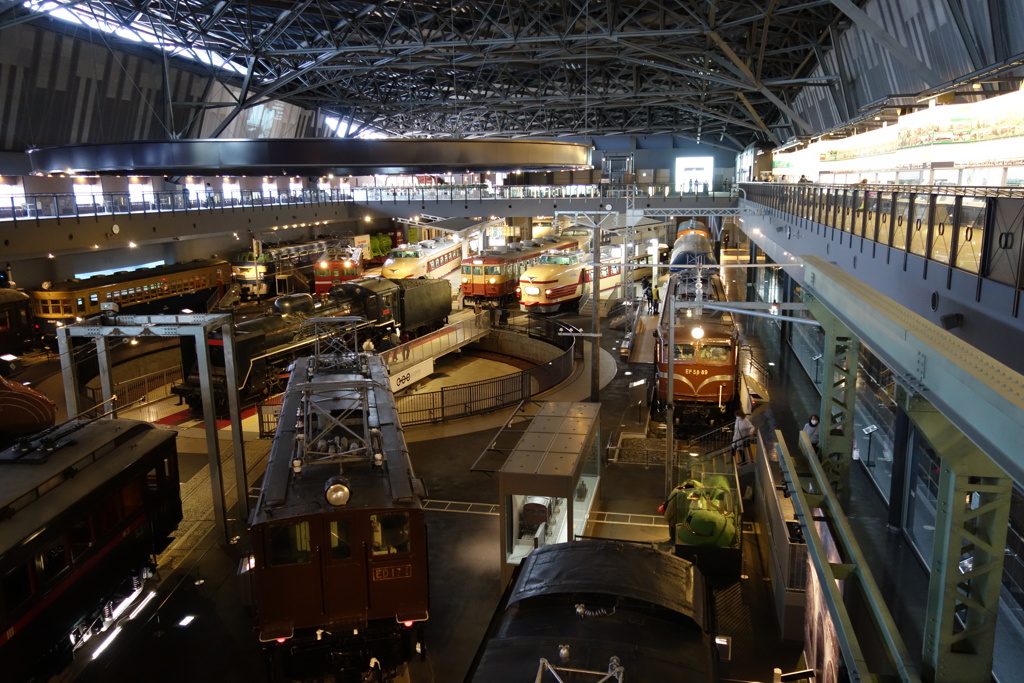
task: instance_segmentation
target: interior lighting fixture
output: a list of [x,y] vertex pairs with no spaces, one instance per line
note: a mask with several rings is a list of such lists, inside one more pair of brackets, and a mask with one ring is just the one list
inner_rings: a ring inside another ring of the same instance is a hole
[[700,339],[704,337],[704,332],[703,328],[698,326],[694,328],[691,332],[691,336],[695,339]]
[[178,624],[180,626],[187,626],[195,619],[194,615],[187,615],[181,619]]

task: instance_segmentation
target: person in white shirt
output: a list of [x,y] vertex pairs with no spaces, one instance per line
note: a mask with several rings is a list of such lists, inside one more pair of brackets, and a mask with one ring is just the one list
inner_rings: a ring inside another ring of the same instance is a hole
[[[741,449],[746,451],[756,432],[754,425],[750,422],[749,417],[742,409],[738,409],[735,413],[736,418],[734,426],[734,431],[732,447],[734,458]],[[749,460],[749,453],[744,453],[744,461]]]
[[819,425],[820,419],[818,415],[815,414],[810,416],[809,420],[802,430],[804,432],[808,435],[808,438],[815,451],[818,451],[819,437]]

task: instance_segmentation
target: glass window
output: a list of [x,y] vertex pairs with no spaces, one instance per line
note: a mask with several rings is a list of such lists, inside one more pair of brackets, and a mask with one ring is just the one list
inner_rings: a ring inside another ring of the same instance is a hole
[[307,521],[298,523],[272,526],[268,529],[269,542],[269,550],[268,561],[271,566],[277,566],[304,563],[310,560],[310,551],[309,526]]
[[123,516],[127,517],[142,507],[143,501],[142,482],[138,479],[127,484],[122,491]]
[[461,267],[461,271],[463,275],[471,275],[472,273],[472,267],[468,265],[462,265]]
[[483,274],[483,270],[482,266],[474,266],[473,269],[473,274],[479,276]]
[[928,203],[929,197],[925,195],[917,195],[910,213],[911,217],[909,228],[911,232],[910,237],[910,249],[911,253],[923,256],[926,255],[928,228]]
[[29,566],[25,564],[20,564],[7,571],[2,580],[3,604],[7,613],[11,613],[14,609],[24,603],[32,594]]
[[700,356],[701,360],[706,360],[714,362],[728,362],[730,354],[730,347],[726,344],[718,344],[712,345],[706,344],[701,347]]
[[112,496],[101,505],[94,515],[97,537],[99,537],[117,527],[121,516],[121,502],[119,496]]
[[92,540],[88,516],[87,518],[77,520],[69,529],[67,535],[72,558],[76,559],[88,550],[92,544]]
[[908,226],[913,217],[913,203],[912,196],[908,193],[901,193],[896,194],[896,208],[892,234],[891,246],[902,250],[906,248],[906,243],[908,232]]
[[501,275],[501,266],[485,266],[485,275]]
[[675,344],[675,360],[689,360],[694,358],[694,347],[692,343]]
[[379,555],[408,552],[410,551],[410,523],[409,514],[405,512],[371,515],[371,526],[373,539],[372,548],[373,555]]
[[347,559],[351,557],[351,537],[350,522],[346,520],[336,520],[330,522],[329,528],[330,538],[330,555],[331,559]]
[[935,200],[935,208],[932,233],[933,233],[930,258],[941,263],[950,263],[952,245],[953,221],[955,196],[936,195]]
[[69,561],[68,553],[64,536],[54,540],[47,545],[37,557],[37,565],[43,581],[48,581],[54,578],[69,566]]
[[986,219],[987,205],[985,199],[964,197],[962,201],[958,227],[956,246],[956,267],[974,273],[978,273],[980,264],[982,240]]

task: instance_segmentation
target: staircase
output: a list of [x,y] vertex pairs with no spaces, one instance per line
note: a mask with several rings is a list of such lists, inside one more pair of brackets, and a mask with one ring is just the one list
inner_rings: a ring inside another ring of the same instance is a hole
[[209,312],[220,311],[229,311],[241,301],[241,288],[238,283],[232,282],[225,290],[222,296],[216,290],[208,301],[206,310]]
[[291,263],[287,262],[281,262],[277,264],[275,272],[275,286],[277,295],[284,295],[296,293],[306,293],[310,292],[309,280],[302,272]]

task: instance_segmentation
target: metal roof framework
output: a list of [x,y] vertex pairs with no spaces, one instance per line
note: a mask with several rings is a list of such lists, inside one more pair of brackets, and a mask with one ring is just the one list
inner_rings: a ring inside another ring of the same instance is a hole
[[[229,109],[214,138],[250,106],[278,99],[340,120],[346,137],[371,129],[392,136],[416,138],[535,137],[671,134],[737,151],[754,141],[780,142],[775,131],[807,128],[789,104],[805,86],[831,87],[839,75],[813,76],[819,50],[827,48],[850,20],[829,0],[713,0],[706,2],[655,0],[607,3],[584,0],[494,3],[466,0],[398,2],[239,0],[53,0],[47,7],[70,9],[87,20],[155,35],[165,49],[207,51],[228,60],[230,70],[193,63],[239,93],[236,102],[206,102],[198,106]],[[39,2],[0,5],[0,28],[40,18]]]

